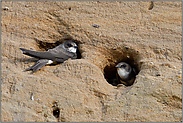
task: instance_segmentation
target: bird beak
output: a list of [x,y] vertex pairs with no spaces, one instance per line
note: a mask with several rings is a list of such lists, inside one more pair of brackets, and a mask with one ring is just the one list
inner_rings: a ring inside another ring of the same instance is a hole
[[74,46],[74,48],[78,48],[78,46]]
[[118,65],[114,67],[119,68],[120,68]]

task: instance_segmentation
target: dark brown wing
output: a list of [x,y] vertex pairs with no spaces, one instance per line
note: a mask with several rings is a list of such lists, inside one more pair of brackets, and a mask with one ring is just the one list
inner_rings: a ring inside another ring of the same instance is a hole
[[20,48],[23,52],[23,54],[31,56],[36,58],[43,59],[47,59],[52,60],[58,62],[63,62],[68,59],[71,58],[71,59],[75,59],[77,58],[77,54],[76,53],[72,53],[67,51],[61,47],[61,45],[57,46],[56,48],[50,49],[47,51],[33,51],[22,48]]
[[125,84],[123,85],[128,86],[128,83],[122,80],[118,74],[116,72],[116,79],[117,77],[118,84]]

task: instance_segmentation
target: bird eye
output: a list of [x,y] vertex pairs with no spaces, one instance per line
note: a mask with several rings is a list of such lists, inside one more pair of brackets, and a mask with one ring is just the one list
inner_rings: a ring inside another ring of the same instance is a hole
[[72,47],[72,45],[71,44],[67,44],[68,47]]
[[123,67],[125,68],[127,66],[124,64],[120,66]]

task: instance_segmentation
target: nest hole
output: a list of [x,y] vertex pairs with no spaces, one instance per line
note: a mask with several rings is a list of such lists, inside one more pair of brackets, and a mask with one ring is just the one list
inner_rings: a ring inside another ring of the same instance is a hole
[[53,113],[54,117],[59,118],[60,111],[59,108],[55,108],[53,111]]
[[[136,77],[140,71],[140,64],[138,62],[140,58],[139,53],[138,55],[138,51],[134,51],[134,49],[131,53],[125,52],[122,54],[121,59],[118,59],[121,54],[119,53],[117,53],[116,57],[117,56],[115,60],[111,61],[109,65],[107,65],[104,69],[104,76],[108,83],[114,86],[118,86],[116,85],[121,84],[117,78],[117,68],[115,67],[118,63],[123,62],[125,62],[131,66],[133,71],[134,71],[135,75],[135,78],[133,82],[131,83],[133,84],[127,85],[125,86],[130,86],[134,84]],[[127,47],[126,50],[128,50]]]
[[60,112],[60,110],[58,106],[57,102],[54,102],[52,107],[53,109],[53,115],[55,118],[59,118]]

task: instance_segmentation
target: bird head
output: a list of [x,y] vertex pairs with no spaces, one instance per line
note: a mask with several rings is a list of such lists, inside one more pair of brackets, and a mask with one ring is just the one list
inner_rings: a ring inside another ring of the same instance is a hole
[[65,49],[70,52],[75,53],[76,53],[78,47],[76,43],[72,41],[65,41],[63,44]]
[[131,70],[131,66],[128,64],[124,62],[122,62],[118,63],[115,67],[118,69],[116,70],[123,69],[124,69],[128,72],[132,71]]

